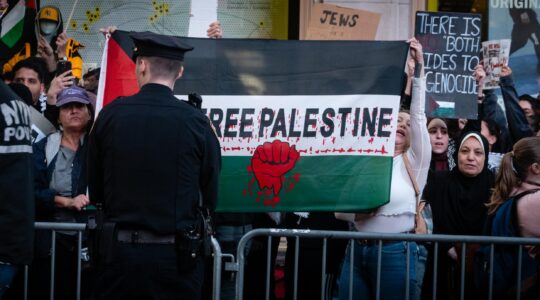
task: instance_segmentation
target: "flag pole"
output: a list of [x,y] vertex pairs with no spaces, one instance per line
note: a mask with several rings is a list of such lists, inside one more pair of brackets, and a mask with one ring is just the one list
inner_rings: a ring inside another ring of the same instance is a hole
[[105,36],[106,39],[101,62],[100,69],[100,73],[96,101],[94,119],[96,119],[101,109],[103,108],[104,94],[106,82],[108,54],[109,42],[110,42],[111,34],[107,33]]

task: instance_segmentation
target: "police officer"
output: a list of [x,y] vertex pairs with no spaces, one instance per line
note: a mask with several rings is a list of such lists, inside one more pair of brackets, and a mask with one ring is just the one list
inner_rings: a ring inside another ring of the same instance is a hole
[[215,208],[221,159],[219,143],[209,121],[199,109],[174,97],[172,90],[175,82],[182,76],[184,53],[193,49],[180,38],[147,32],[130,34],[135,44],[136,74],[141,90],[135,95],[115,100],[101,111],[90,134],[89,147],[89,179],[90,199],[103,207],[104,222],[99,239],[99,249],[101,265],[95,290],[97,299],[200,299],[203,270],[202,246],[199,242],[202,236],[200,210],[201,206],[211,211]]
[[16,273],[22,269],[24,265],[31,263],[33,254],[34,228],[34,188],[33,165],[31,138],[31,123],[29,107],[14,94],[4,82],[0,79],[0,300],[11,283]]

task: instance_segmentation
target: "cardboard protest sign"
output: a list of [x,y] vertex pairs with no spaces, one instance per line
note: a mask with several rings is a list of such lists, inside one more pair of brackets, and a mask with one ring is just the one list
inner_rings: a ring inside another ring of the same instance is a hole
[[498,88],[499,83],[500,79],[501,68],[508,65],[510,48],[511,40],[507,39],[500,40],[488,41],[482,42],[482,53],[484,69],[486,73],[486,77],[484,82],[483,89],[493,89]]
[[308,30],[306,37],[307,40],[374,40],[376,35],[381,16],[380,14],[372,12],[357,9],[345,8],[333,5],[323,4],[315,4],[312,9]]
[[416,12],[415,35],[423,46],[426,81],[426,111],[428,115],[449,118],[458,118],[477,119],[477,87],[475,79],[472,75],[475,67],[480,61],[479,55],[480,51],[481,27],[481,14],[450,13]]

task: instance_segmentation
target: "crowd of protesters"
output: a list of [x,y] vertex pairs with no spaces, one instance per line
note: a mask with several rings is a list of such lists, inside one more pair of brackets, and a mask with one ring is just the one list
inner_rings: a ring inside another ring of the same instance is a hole
[[[491,235],[490,224],[499,207],[509,198],[528,191],[516,206],[515,225],[522,236],[540,237],[540,100],[529,95],[519,95],[512,78],[512,69],[503,66],[500,87],[505,110],[498,103],[494,90],[478,90],[478,119],[460,123],[456,120],[426,117],[422,46],[412,38],[409,76],[412,82],[410,107],[399,113],[393,169],[391,198],[388,204],[372,212],[359,214],[309,213],[260,214],[242,213],[219,213],[215,215],[215,235],[225,252],[235,254],[239,239],[251,229],[271,227],[298,229],[350,230],[367,232],[402,233],[428,233],[463,235]],[[29,212],[30,203],[24,204],[18,212],[26,212],[26,221],[69,222],[87,222],[94,212],[91,199],[87,196],[86,158],[88,134],[93,123],[100,68],[89,70],[79,81],[71,70],[60,73],[55,69],[68,40],[64,31],[51,40],[43,38],[39,42],[39,55],[17,62],[10,72],[2,75],[3,82],[25,103],[33,125],[49,121],[48,130],[32,137],[32,168],[28,148],[17,158],[12,154],[1,152],[0,168],[3,206],[5,197],[25,197],[33,201],[35,212]],[[434,261],[431,245],[391,241],[383,243],[381,294],[382,299],[400,299],[407,289],[412,300],[432,295],[433,280],[437,281],[438,298],[454,298],[458,284],[460,255],[459,245],[443,245],[440,259]],[[326,288],[327,298],[349,299],[349,280],[353,283],[353,298],[374,298],[376,286],[378,243],[366,240],[349,242],[358,244],[353,248],[345,243],[331,241],[325,258],[328,262]],[[25,235],[25,245],[34,244],[33,260],[27,252],[12,247],[7,250],[21,253],[16,259],[3,253],[4,248],[0,248],[0,298],[18,299],[22,292],[22,272],[15,276],[17,266],[29,265],[29,298],[49,298],[51,257],[51,236],[42,232],[30,235],[28,229],[20,228],[9,235]],[[255,238],[245,252],[248,261],[244,286],[246,299],[263,299],[266,291],[267,255],[269,250],[274,265],[279,239],[273,239],[270,250],[267,238]],[[75,295],[77,240],[72,231],[56,234],[56,274],[55,299],[73,299]],[[299,244],[300,253],[297,282],[299,299],[319,298],[321,290],[322,252],[319,242],[301,240]],[[296,239],[290,238],[285,258],[285,298],[293,298]],[[417,194],[431,206],[433,227],[419,228]],[[235,295],[234,273],[223,271],[222,299],[233,299]],[[33,174],[33,183],[22,175],[7,174],[12,159],[22,158],[28,174]],[[89,296],[93,280],[92,267],[83,268],[83,298]],[[482,65],[478,65],[474,73],[479,87],[486,76]],[[535,300],[540,294],[537,283],[525,296]],[[9,181],[12,186],[26,187],[26,192],[7,193]],[[210,26],[209,37],[221,36],[221,27]],[[467,295],[481,296],[471,283],[467,283]],[[4,235],[4,227],[19,227],[0,220],[0,232]],[[212,282],[206,280],[202,297],[211,297],[207,293]],[[432,277],[433,264],[438,264],[438,278]],[[410,251],[410,268],[406,271],[407,246]],[[537,257],[538,248],[527,249],[531,257]],[[355,265],[349,263],[352,250]],[[274,291],[275,283],[272,279],[270,289]],[[15,287],[5,293],[9,284]],[[8,222],[20,222],[19,218]],[[277,297],[271,292],[271,299]]]
[[[437,234],[466,235],[491,235],[491,226],[498,207],[508,199],[527,192],[517,205],[515,225],[519,236],[539,237],[540,215],[540,100],[527,95],[518,96],[512,77],[512,70],[506,66],[502,70],[500,85],[504,109],[498,104],[495,90],[478,90],[478,120],[426,118],[424,110],[424,84],[422,78],[414,78],[414,67],[409,70],[409,76],[413,81],[411,95],[410,107],[399,113],[392,181],[391,205],[386,205],[373,212],[358,214],[326,213],[217,214],[216,218],[217,238],[221,238],[233,253],[238,240],[250,229],[272,227],[293,229],[344,230],[348,227],[355,231],[397,233],[427,233],[418,229],[418,212],[415,208],[415,184],[421,190],[422,200],[430,204],[433,225],[427,231]],[[410,253],[408,290],[410,299],[431,299],[436,280],[437,299],[459,299],[461,244],[442,244],[435,262],[433,244],[391,242],[383,242],[380,290],[381,299],[404,299],[407,245]],[[350,265],[351,247],[330,238],[327,245],[324,299],[371,299],[375,297],[378,241],[354,240],[354,265]],[[285,258],[284,299],[293,299],[296,285],[297,299],[321,298],[322,245],[320,240],[304,239],[299,240],[299,257],[295,258],[296,239],[288,238]],[[243,295],[248,299],[259,299],[265,297],[265,282],[267,251],[271,252],[269,265],[274,267],[279,239],[272,238],[272,249],[268,249],[268,238],[254,238],[248,252]],[[467,267],[465,297],[485,298],[487,293],[476,285],[471,269]],[[538,299],[540,283],[536,281],[521,292],[522,299]],[[233,299],[234,295],[227,286],[234,286],[234,275],[223,275],[222,287],[230,292],[222,295],[222,299]],[[478,64],[473,75],[480,88],[485,77],[483,66]],[[270,280],[270,299],[276,299],[279,293],[274,293],[279,282]],[[537,259],[534,264],[538,267],[538,247],[528,247],[529,257]],[[469,267],[477,247],[471,247],[466,253],[466,262]],[[410,66],[421,67],[422,61],[412,57]],[[503,290],[495,298],[514,297]],[[295,263],[298,264],[296,283],[294,276]],[[438,274],[434,279],[434,264],[437,264]],[[404,164],[412,165],[410,174]],[[348,294],[351,281],[353,295]],[[423,165],[422,158],[429,163]],[[413,42],[411,49],[416,49]]]

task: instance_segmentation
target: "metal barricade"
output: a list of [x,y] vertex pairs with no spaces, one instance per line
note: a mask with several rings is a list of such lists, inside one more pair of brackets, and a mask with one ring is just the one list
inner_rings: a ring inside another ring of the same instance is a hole
[[224,255],[222,254],[220,246],[217,240],[212,236],[211,240],[213,260],[213,285],[212,300],[220,300],[221,284],[221,280],[222,260]]
[[[520,277],[522,266],[521,255],[524,245],[540,245],[540,238],[519,238],[475,236],[439,235],[394,234],[336,231],[302,230],[274,229],[256,229],[245,234],[239,242],[237,252],[237,260],[234,267],[238,272],[236,284],[236,299],[243,300],[243,294],[246,258],[244,249],[251,239],[261,236],[268,236],[266,286],[266,299],[270,299],[270,281],[272,269],[270,265],[272,237],[287,237],[296,239],[295,247],[294,284],[294,300],[298,296],[298,263],[300,238],[317,239],[322,239],[323,253],[322,257],[321,292],[321,299],[324,299],[324,289],[326,266],[327,239],[369,240],[377,241],[378,249],[376,288],[375,299],[380,300],[381,265],[383,241],[395,241],[412,242],[433,243],[433,257],[435,262],[433,268],[434,279],[433,286],[433,299],[437,299],[437,263],[439,256],[439,243],[459,243],[463,245],[461,251],[460,289],[459,293],[460,299],[464,299],[465,293],[465,268],[466,250],[468,244],[477,244],[490,245],[491,249],[490,259],[493,264],[494,249],[495,245],[518,245],[518,273],[516,277],[517,283],[522,282]],[[406,264],[407,271],[405,283],[409,283],[410,255],[410,248],[406,247]],[[493,299],[493,271],[491,268],[489,276],[489,299]],[[351,250],[349,257],[351,266],[354,264],[354,243],[350,243]],[[349,299],[352,299],[352,267],[351,270],[349,288]],[[402,299],[409,299],[409,284],[406,284],[406,293]],[[520,283],[516,290],[516,298],[520,300]]]
[[[56,250],[56,231],[77,231],[77,262],[76,295],[76,299],[79,300],[81,292],[81,261],[82,237],[82,233],[86,228],[87,224],[79,223],[66,223],[44,222],[35,222],[35,230],[51,230],[52,245],[51,252],[51,262],[50,285],[50,299],[54,300],[55,272]],[[25,266],[24,283],[24,299],[28,299],[28,266]]]
[[[50,230],[52,239],[51,256],[50,289],[50,299],[54,299],[55,273],[56,253],[56,233],[59,231],[77,231],[77,256],[79,259],[77,260],[76,299],[79,300],[81,296],[81,264],[82,242],[82,233],[87,229],[87,224],[81,223],[67,223],[45,222],[35,222],[35,230]],[[214,300],[220,300],[222,264],[223,259],[228,259],[234,262],[234,256],[230,254],[223,254],[217,240],[213,237],[211,237],[211,243],[213,259],[213,267],[214,271],[213,276],[213,289],[212,296]],[[24,266],[24,300],[28,299],[28,288],[29,266]]]

